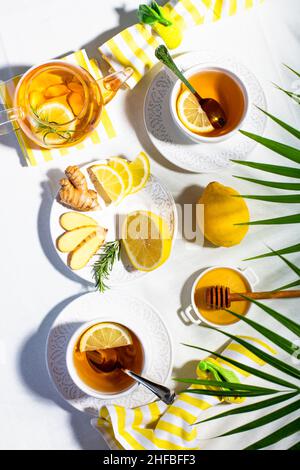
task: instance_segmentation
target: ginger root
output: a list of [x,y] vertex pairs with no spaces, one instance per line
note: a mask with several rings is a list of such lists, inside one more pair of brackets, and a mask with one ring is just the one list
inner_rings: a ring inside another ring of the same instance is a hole
[[74,209],[81,211],[87,211],[94,210],[99,207],[98,201],[98,197],[96,191],[88,189],[86,179],[82,172],[81,172],[77,166],[68,166],[65,171],[67,177],[60,180],[61,188],[59,192],[59,198],[60,202]]

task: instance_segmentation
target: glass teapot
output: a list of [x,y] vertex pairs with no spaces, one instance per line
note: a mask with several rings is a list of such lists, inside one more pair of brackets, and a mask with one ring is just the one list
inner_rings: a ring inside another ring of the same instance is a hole
[[80,66],[74,65],[61,60],[55,60],[30,68],[21,78],[14,93],[13,108],[0,112],[0,135],[8,133],[7,126],[8,122],[15,122],[20,129],[37,145],[46,148],[59,148],[74,145],[81,141],[94,130],[100,121],[103,106],[113,98],[118,90],[134,72],[130,67],[109,75],[98,80],[94,79],[90,73]]

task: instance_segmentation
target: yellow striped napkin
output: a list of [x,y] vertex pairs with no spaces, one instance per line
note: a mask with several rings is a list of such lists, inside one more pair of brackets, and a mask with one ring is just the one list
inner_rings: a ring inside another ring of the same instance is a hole
[[[102,407],[99,412],[99,418],[92,420],[92,425],[101,432],[104,438],[111,449],[142,450],[199,450],[198,427],[192,425],[198,421],[203,411],[224,401],[233,402],[232,398],[220,398],[212,396],[185,393],[178,396],[173,405],[167,406],[163,402],[158,401],[133,409],[127,409],[121,406],[113,405]],[[263,366],[265,362],[236,342],[231,342],[222,354],[228,358],[233,359],[255,368]],[[250,374],[219,358],[215,359],[208,358],[207,361],[211,361],[235,373],[240,382],[244,381]],[[267,344],[259,339],[246,336],[241,336],[264,351],[276,354],[275,350]],[[206,374],[197,368],[197,374],[199,378],[209,378]],[[190,388],[203,388],[203,386],[194,386]]]
[[[15,123],[14,126],[15,133],[27,164],[35,166],[42,162],[48,162],[57,158],[63,157],[74,151],[79,151],[85,148],[87,149],[94,145],[112,138],[116,136],[116,131],[106,106],[102,112],[101,121],[93,133],[82,142],[70,148],[52,149],[50,150],[35,146],[18,127]],[[85,50],[80,50],[65,57],[63,60],[80,66],[88,70],[95,79],[100,79],[102,75],[96,61],[88,58]],[[12,107],[14,92],[17,84],[22,76],[18,76],[0,85],[0,94],[3,103],[7,108]]]
[[[132,88],[136,85],[143,76],[157,61],[154,52],[156,48],[162,41],[159,36],[153,30],[151,26],[138,23],[130,27],[118,34],[98,48],[101,54],[114,70],[118,70],[122,66],[129,66],[134,69],[134,73],[127,82],[128,86]],[[185,29],[192,26],[216,21],[222,18],[235,15],[238,12],[246,10],[257,4],[262,3],[263,0],[171,0],[163,7],[171,19]]]

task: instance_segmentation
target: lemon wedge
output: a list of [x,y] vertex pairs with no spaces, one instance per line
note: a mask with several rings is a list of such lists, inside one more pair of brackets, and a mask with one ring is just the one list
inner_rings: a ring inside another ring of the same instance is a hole
[[132,174],[129,168],[128,162],[123,158],[119,157],[113,157],[109,159],[108,165],[112,168],[116,170],[116,171],[121,177],[124,183],[125,188],[125,192],[124,195],[126,195],[130,193],[132,188],[133,180]]
[[167,223],[159,216],[149,211],[136,211],[127,215],[122,227],[122,237],[123,245],[132,264],[135,268],[141,271],[151,271],[162,265],[168,258],[171,252],[172,240],[170,232]]
[[93,183],[98,193],[104,200],[108,204],[112,202],[116,204],[120,202],[123,198],[125,194],[125,185],[123,180],[121,176],[115,169],[110,166],[106,164],[100,164],[98,165],[94,165],[88,168],[88,172]]
[[177,102],[177,113],[179,118],[185,127],[189,130],[194,133],[208,133],[214,130],[206,114],[201,107],[195,96],[188,90],[184,90],[179,96]]
[[130,345],[132,344],[132,338],[128,330],[122,326],[118,324],[105,322],[94,325],[84,332],[80,339],[79,346],[80,352],[92,351],[100,349],[104,349],[115,348]]
[[132,184],[131,193],[135,193],[141,189],[145,186],[149,178],[150,174],[150,162],[148,156],[144,152],[140,152],[138,156],[133,161],[129,163],[129,169],[132,175]]

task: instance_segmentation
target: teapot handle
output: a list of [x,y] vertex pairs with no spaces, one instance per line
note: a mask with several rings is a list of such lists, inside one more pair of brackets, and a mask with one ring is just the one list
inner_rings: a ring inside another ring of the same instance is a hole
[[11,124],[17,122],[18,118],[22,117],[23,112],[22,112],[21,108],[17,107],[13,108],[10,108],[0,111],[0,135],[6,135],[13,131],[14,129]]
[[114,72],[98,80],[97,81],[100,87],[104,104],[107,104],[114,97],[117,92],[127,80],[133,75],[133,70],[130,66],[119,71]]

